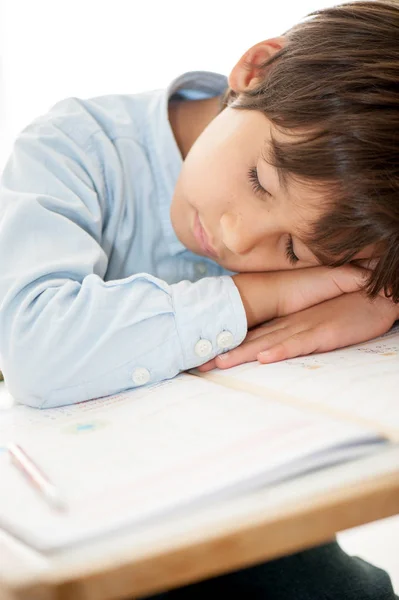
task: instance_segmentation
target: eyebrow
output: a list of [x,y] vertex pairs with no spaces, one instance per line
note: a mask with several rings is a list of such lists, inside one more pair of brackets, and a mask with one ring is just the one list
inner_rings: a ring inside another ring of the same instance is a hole
[[286,193],[288,193],[288,178],[287,173],[280,168],[276,167],[270,163],[268,157],[270,154],[270,149],[271,141],[265,141],[264,146],[262,150],[260,155],[264,162],[274,169],[277,173],[279,183],[279,187]]
[[320,245],[320,242],[306,242],[306,235],[299,238],[304,245],[308,248],[317,259],[321,265],[335,267],[341,265],[346,264],[351,261],[357,252],[352,250],[348,250],[346,254],[344,253],[340,256],[332,255],[328,250],[324,250]]
[[[344,256],[340,258],[331,254],[320,247],[320,242],[314,242],[310,241],[310,233],[303,230],[293,234],[313,255],[317,259],[321,265],[334,266],[348,262],[348,256]],[[266,140],[260,154],[261,158],[275,171],[277,172],[280,189],[287,194],[289,193],[288,186],[290,178],[288,172],[271,164],[268,157],[270,156],[270,148],[272,145],[272,141]]]
[[312,237],[314,235],[313,226],[313,223],[305,229],[302,227],[298,227],[297,231],[291,235],[298,239],[313,255],[317,259],[321,265],[330,266],[337,266],[337,264],[345,264],[348,260],[348,256],[343,256],[339,257],[329,252],[328,250],[323,248],[319,239],[315,241]]
[[277,172],[278,177],[279,181],[279,184],[282,190],[287,193],[288,191],[288,179],[286,171],[284,171],[280,168],[278,168],[274,167],[274,168]]

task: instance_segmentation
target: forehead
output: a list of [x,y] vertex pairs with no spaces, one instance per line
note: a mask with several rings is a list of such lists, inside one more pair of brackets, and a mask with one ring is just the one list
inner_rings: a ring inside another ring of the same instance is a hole
[[[313,172],[311,164],[306,160],[306,144],[312,132],[301,129],[290,131],[278,128],[264,115],[265,124],[263,131],[263,140],[260,149],[260,157],[261,161],[273,168],[278,178],[279,189],[292,199],[306,204],[313,203],[313,207],[320,210],[323,198],[327,196],[329,189],[336,187],[338,183],[318,180],[304,174]],[[302,142],[305,146],[301,149]]]
[[270,142],[266,141],[261,151],[258,166],[259,174],[267,186],[273,200],[274,207],[283,213],[288,219],[293,220],[298,228],[307,236],[310,232],[310,226],[321,219],[330,209],[331,203],[329,199],[328,184],[302,180],[294,175],[274,166],[270,148]]
[[[314,232],[321,219],[328,216],[332,211],[339,212],[339,206],[334,206],[334,184],[303,181],[290,174],[282,173],[263,157],[262,160],[265,180],[272,180],[273,196],[272,202],[273,208],[280,216],[287,230],[307,247],[319,261],[325,264],[333,263],[339,260],[340,256],[333,256],[329,253],[327,248],[323,248],[323,243],[319,232],[316,240]],[[353,256],[352,260],[364,260],[379,257],[379,252],[376,244],[370,244],[360,250]]]
[[[282,211],[290,226],[292,235],[296,235],[302,241],[306,240],[307,247],[317,256],[324,254],[329,263],[338,261],[341,256],[332,256],[323,246],[323,240],[319,233],[317,241],[317,250],[312,243],[312,236],[314,239],[314,231],[319,222],[330,215],[338,214],[340,209],[336,199],[342,196],[342,188],[340,182],[334,181],[319,180],[301,177],[275,165],[282,161],[280,156],[274,156],[274,141],[285,144],[300,144],[301,139],[305,140],[310,133],[305,131],[291,132],[285,132],[276,128],[269,120],[265,138],[260,153],[259,166],[266,170],[266,175],[272,178],[273,196],[278,208]],[[353,256],[352,260],[364,260],[381,257],[382,251],[378,243],[372,243],[362,248]],[[348,231],[348,235],[353,235],[353,231]],[[337,229],[337,238],[340,233]]]

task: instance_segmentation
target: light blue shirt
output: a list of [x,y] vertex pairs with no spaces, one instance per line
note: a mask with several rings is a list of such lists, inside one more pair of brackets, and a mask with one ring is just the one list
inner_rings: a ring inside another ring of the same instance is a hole
[[227,84],[225,76],[207,72],[190,72],[174,80],[168,89],[130,95],[109,95],[88,99],[68,98],[58,103],[45,115],[38,118],[20,133],[3,172],[0,187],[0,363],[9,391],[17,401],[36,407],[51,407],[78,402],[171,378],[180,372],[197,366],[243,341],[247,331],[247,322],[240,295],[229,273],[214,262],[188,251],[176,237],[170,221],[170,203],[183,161],[167,117],[168,99],[177,92],[188,100],[215,96],[223,92]]

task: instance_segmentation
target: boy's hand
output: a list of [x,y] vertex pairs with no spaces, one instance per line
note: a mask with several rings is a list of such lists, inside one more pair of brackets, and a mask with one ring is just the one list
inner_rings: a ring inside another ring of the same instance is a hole
[[283,316],[300,311],[306,308],[335,297],[362,289],[369,273],[367,269],[350,264],[335,268],[320,266],[286,271],[259,273],[241,273],[233,276],[232,278],[240,294],[246,314],[248,329],[274,318]]
[[312,353],[329,351],[338,348],[363,342],[381,335],[387,331],[399,317],[399,306],[380,294],[373,302],[361,291],[344,295],[281,318],[275,319],[248,332],[246,339],[239,347],[219,356],[198,368],[202,371],[207,371],[213,368],[229,368],[239,364],[256,360],[262,363],[269,363]]

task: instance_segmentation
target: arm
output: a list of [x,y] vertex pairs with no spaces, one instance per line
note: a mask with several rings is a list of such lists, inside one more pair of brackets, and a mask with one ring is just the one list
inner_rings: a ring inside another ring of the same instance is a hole
[[399,317],[399,306],[383,295],[379,295],[372,301],[363,292],[354,292],[334,298],[290,315],[272,320],[250,331],[245,340],[239,347],[201,366],[200,371],[207,371],[216,367],[225,369],[247,362],[257,360],[262,363],[269,363],[319,352],[324,352],[364,342],[379,336],[388,331]]
[[[89,124],[86,115],[77,122],[80,109],[78,103],[73,100],[74,122],[59,116],[37,120],[20,135],[2,176],[0,191],[0,363],[10,392],[17,401],[37,407],[57,406],[115,393],[146,383],[147,371],[150,384],[172,377],[181,371],[198,365],[222,351],[217,343],[217,336],[225,328],[233,334],[232,347],[242,342],[247,332],[245,315],[237,288],[230,277],[211,278],[194,283],[184,281],[172,286],[146,273],[137,273],[123,279],[105,281],[109,258],[109,244],[105,238],[107,211],[118,210],[112,189],[106,190],[102,165],[93,149],[93,135],[101,135],[110,150],[106,156],[106,167],[116,178],[121,167],[117,154],[94,120]],[[211,342],[209,355],[199,357],[195,346],[201,337]]]
[[364,268],[360,268],[353,265],[346,265],[338,268],[318,267],[278,272],[254,273],[243,273],[232,276],[239,291],[244,307],[249,329],[271,319],[294,313],[321,302],[348,292],[352,292],[362,288],[365,282],[368,271]]
[[[294,277],[303,280],[302,296],[295,291],[286,273],[249,275],[209,278],[193,283],[186,281],[171,285],[146,273],[137,273],[123,279],[105,281],[111,243],[104,238],[108,225],[105,215],[123,209],[115,204],[124,194],[105,185],[104,170],[108,170],[112,178],[121,180],[121,165],[117,153],[94,119],[88,119],[78,102],[71,99],[73,120],[68,122],[61,109],[51,118],[39,119],[21,134],[2,176],[0,191],[0,256],[8,257],[0,262],[0,364],[10,392],[16,400],[37,407],[57,406],[115,393],[146,383],[155,383],[197,366],[213,358],[224,350],[219,335],[226,330],[231,333],[229,347],[234,348],[243,341],[247,332],[247,315],[251,324],[282,314],[289,309],[297,310],[322,299],[342,293],[340,289],[330,278],[308,277],[298,271]],[[314,279],[322,283],[330,282],[321,297]],[[94,135],[104,160],[100,165],[98,151],[94,152]],[[208,342],[198,349],[200,339]],[[354,280],[342,272],[343,279]]]

